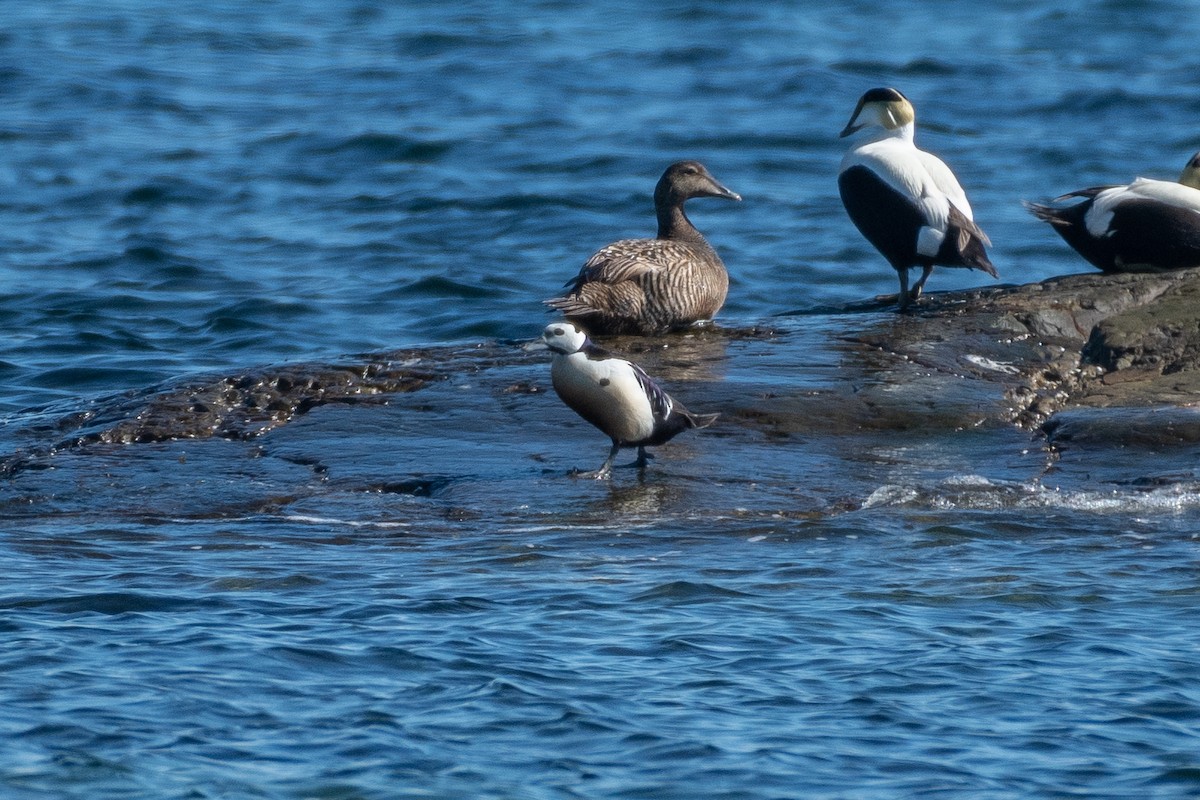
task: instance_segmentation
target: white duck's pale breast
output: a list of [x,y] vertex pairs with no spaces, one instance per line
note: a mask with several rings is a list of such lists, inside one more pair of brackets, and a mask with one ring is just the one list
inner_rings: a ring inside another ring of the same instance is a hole
[[552,383],[556,392],[566,405],[613,439],[623,443],[636,443],[649,438],[654,430],[655,420],[650,401],[640,384],[630,363],[618,359],[590,360],[582,351],[569,355],[555,358],[551,370]]

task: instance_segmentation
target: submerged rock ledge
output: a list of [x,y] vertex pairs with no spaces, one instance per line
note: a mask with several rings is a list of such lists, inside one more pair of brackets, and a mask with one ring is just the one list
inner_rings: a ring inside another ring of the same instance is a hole
[[[604,344],[629,355],[670,386],[684,385],[690,405],[722,413],[721,426],[738,426],[776,440],[796,435],[839,436],[863,431],[965,429],[987,424],[1015,425],[1042,433],[1050,446],[1126,435],[1140,442],[1200,442],[1200,314],[1200,269],[1168,273],[1071,275],[1032,284],[930,294],[905,315],[877,302],[783,316],[792,322],[741,329],[714,327],[662,338],[618,337]],[[375,402],[474,374],[486,395],[511,397],[548,391],[544,354],[529,354],[512,341],[471,345],[447,345],[368,355],[339,364],[295,364],[185,380],[99,399],[83,410],[64,415],[42,414],[20,437],[26,446],[0,460],[0,475],[46,466],[55,453],[118,445],[216,438],[248,442],[323,405]],[[822,354],[813,354],[814,336],[795,329],[820,316]],[[458,402],[476,403],[469,394]]]

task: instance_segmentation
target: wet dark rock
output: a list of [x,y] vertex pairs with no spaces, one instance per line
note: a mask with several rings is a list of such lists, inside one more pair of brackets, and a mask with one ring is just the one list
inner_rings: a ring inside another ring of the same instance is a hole
[[[859,435],[886,442],[880,433],[1023,429],[1055,448],[1119,441],[1152,448],[1200,442],[1200,339],[1200,269],[1159,274],[1073,275],[1022,286],[1005,286],[927,295],[906,315],[879,301],[781,316],[776,324],[734,329],[713,326],[664,337],[615,337],[602,344],[639,362],[695,407],[723,415],[710,435],[718,438],[747,433],[763,442],[808,442]],[[375,355],[340,364],[296,364],[190,380],[99,400],[82,410],[36,416],[23,438],[32,444],[0,462],[0,475],[40,468],[53,453],[121,445],[211,439],[249,442],[325,405],[378,403],[449,380],[451,389],[471,388],[451,401],[473,415],[486,397],[501,398],[502,417],[483,423],[501,441],[520,435],[517,421],[546,413],[527,407],[549,389],[545,359],[511,342],[438,347]],[[409,412],[443,419],[448,397],[430,392],[431,401],[408,401]],[[439,487],[391,481],[380,491],[416,495]],[[323,474],[327,469],[314,460],[311,471]]]
[[[119,405],[103,415],[105,424],[82,429],[65,446],[101,443],[145,443],[214,437],[242,440],[253,438],[327,403],[357,403],[392,393],[413,391],[439,376],[428,370],[401,366],[372,364],[368,365],[301,365],[270,369],[172,387]],[[135,412],[113,422],[111,417],[124,411]]]
[[1183,407],[1159,406],[1152,408],[1075,408],[1059,412],[1044,424],[1042,429],[1051,445],[1060,448],[1075,446],[1106,445],[1136,446],[1148,448],[1186,446],[1200,443],[1200,409]]
[[450,483],[450,479],[439,476],[430,478],[422,477],[414,477],[406,480],[394,481],[368,487],[367,491],[373,491],[386,494],[393,494],[410,495],[418,497],[431,497]]
[[1035,428],[1055,414],[1073,407],[1144,407],[1192,405],[1200,394],[1200,269],[1166,273],[1072,275],[1033,284],[932,295],[924,299],[914,314],[864,331],[852,338],[891,354],[893,363],[881,368],[899,381],[912,364],[921,364],[940,376],[948,396],[935,384],[928,387],[929,396],[941,403],[956,393],[953,378],[980,379],[1000,388],[1001,412],[1020,425]]
[[441,351],[436,362],[417,350],[378,355],[365,363],[339,364],[303,364],[264,368],[237,375],[202,378],[163,387],[155,387],[97,401],[92,409],[65,415],[48,426],[44,423],[37,425],[68,437],[48,446],[15,453],[0,462],[0,474],[10,475],[36,467],[50,454],[96,446],[119,444],[142,444],[214,438],[248,441],[325,405],[385,402],[388,395],[415,391],[434,381],[443,380],[458,363]]
[[1111,372],[1131,370],[1169,375],[1194,369],[1200,362],[1200,281],[1186,281],[1171,287],[1152,302],[1125,311],[1099,322],[1092,331],[1084,351],[1085,358]]

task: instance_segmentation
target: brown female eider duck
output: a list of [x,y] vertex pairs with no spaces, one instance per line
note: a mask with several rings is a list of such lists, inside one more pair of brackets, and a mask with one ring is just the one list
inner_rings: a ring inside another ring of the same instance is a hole
[[655,188],[654,201],[658,224],[657,239],[622,239],[599,250],[586,262],[577,276],[566,284],[569,293],[543,302],[567,317],[584,325],[592,334],[659,334],[711,319],[723,305],[728,289],[728,276],[722,260],[684,213],[684,202],[693,197],[719,197],[739,201],[741,197],[722,185],[697,161],[680,161],[667,168]]
[[636,364],[610,355],[590,342],[586,335],[569,322],[557,322],[546,326],[541,340],[554,354],[551,373],[553,387],[564,403],[583,418],[611,438],[612,444],[608,457],[597,471],[589,474],[598,479],[607,478],[620,447],[638,447],[638,459],[633,465],[643,469],[649,457],[644,447],[662,445],[686,429],[707,427],[717,418],[717,414],[693,414],[669,396]]
[[[859,100],[850,120],[839,136],[846,137],[864,128],[871,128],[870,134],[846,153],[840,165],[838,182],[841,199],[852,221],[867,240],[877,248],[899,274],[899,308],[903,310],[918,298],[935,265],[976,269],[998,277],[984,249],[991,242],[973,220],[973,214],[962,187],[948,166],[934,155],[917,149],[914,143],[915,109],[904,95],[892,88],[878,88],[867,91]],[[923,274],[910,291],[908,285],[908,269],[920,266]]]
[[1058,202],[1075,197],[1087,198],[1082,202],[1059,208],[1027,202],[1025,207],[1041,220],[1048,222],[1067,243],[1090,263],[1105,272],[1173,270],[1200,266],[1200,152],[1189,160],[1177,182],[1139,178],[1129,184],[1093,187],[1068,193],[1051,202]]

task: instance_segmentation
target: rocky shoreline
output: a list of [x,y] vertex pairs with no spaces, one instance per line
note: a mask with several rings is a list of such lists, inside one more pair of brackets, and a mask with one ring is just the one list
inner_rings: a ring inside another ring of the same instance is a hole
[[[1070,275],[1032,284],[930,294],[906,314],[895,313],[887,300],[831,310],[837,364],[825,367],[816,386],[797,390],[785,375],[744,395],[747,386],[727,388],[716,374],[735,349],[745,362],[764,356],[752,346],[773,341],[788,347],[788,318],[750,329],[717,328],[659,340],[628,337],[606,341],[668,382],[704,384],[684,391],[696,407],[721,409],[725,420],[773,436],[894,429],[959,429],[1003,422],[1042,433],[1051,444],[1116,431],[1176,441],[1200,440],[1200,275],[1200,269],[1167,273]],[[94,446],[218,438],[248,442],[323,405],[379,402],[458,376],[487,373],[488,394],[540,394],[549,384],[529,377],[531,365],[542,360],[511,342],[425,348],[378,354],[336,365],[290,365],[153,387],[98,401],[88,409],[34,425],[44,444],[8,456],[2,469],[10,474],[56,452]],[[775,356],[782,362],[803,368],[806,351]],[[1154,415],[1130,410],[1158,409]]]
[[[1011,420],[1024,427],[1042,426],[1063,410],[1082,408],[1146,408],[1159,406],[1192,407],[1200,397],[1200,269],[1168,273],[1086,274],[1060,277],[1037,283],[928,296],[917,312],[921,333],[916,341],[902,342],[895,352],[901,358],[928,360],[931,350],[941,362],[955,362],[1002,385]],[[963,362],[962,354],[976,354],[975,360]]]

